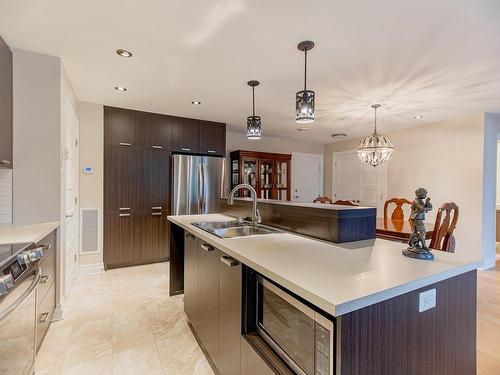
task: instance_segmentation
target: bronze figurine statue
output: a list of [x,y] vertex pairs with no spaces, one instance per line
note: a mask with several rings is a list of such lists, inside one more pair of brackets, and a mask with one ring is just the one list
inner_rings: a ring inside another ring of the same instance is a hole
[[423,188],[419,188],[415,192],[416,197],[413,202],[411,207],[410,224],[412,228],[412,231],[409,242],[409,247],[401,252],[406,256],[417,259],[430,260],[434,259],[434,255],[430,250],[425,241],[426,239],[426,230],[424,222],[426,213],[432,210],[432,205],[428,196],[427,198],[427,190]]

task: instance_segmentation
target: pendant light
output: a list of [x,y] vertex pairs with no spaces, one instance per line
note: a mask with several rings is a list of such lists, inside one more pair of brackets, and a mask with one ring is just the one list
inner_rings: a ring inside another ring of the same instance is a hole
[[307,90],[307,52],[313,48],[314,48],[314,42],[310,41],[303,41],[298,44],[297,48],[304,53],[305,62],[304,67],[304,90],[296,92],[296,122],[300,124],[310,123],[314,121],[315,117],[315,93],[311,90]]
[[392,141],[384,135],[377,132],[377,109],[382,105],[378,104],[374,104],[370,107],[374,108],[374,133],[361,141],[358,148],[358,157],[365,163],[374,166],[374,167],[383,163],[389,160],[393,154],[394,148]]
[[261,117],[255,115],[255,87],[261,83],[255,80],[251,80],[246,83],[252,88],[252,116],[247,116],[247,138],[251,140],[256,140],[261,139]]

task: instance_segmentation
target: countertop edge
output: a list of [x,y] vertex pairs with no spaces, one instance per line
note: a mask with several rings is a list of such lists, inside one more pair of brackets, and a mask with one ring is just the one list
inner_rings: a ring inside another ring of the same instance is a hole
[[[0,226],[0,230],[10,227],[11,234],[7,235],[7,237],[11,235],[11,239],[4,239],[0,237],[0,243],[7,243],[12,244],[27,243],[31,242],[36,243],[43,239],[46,236],[56,229],[60,227],[60,221],[55,221],[53,222],[36,223],[26,224],[5,224]],[[29,232],[24,235],[20,233],[13,234],[12,231],[19,231],[19,232],[23,231]]]
[[[483,261],[479,260],[438,273],[434,275],[424,277],[392,288],[354,299],[350,301],[337,304],[326,300],[282,277],[237,253],[227,247],[216,242],[212,235],[190,224],[186,224],[169,216],[168,220],[172,223],[190,232],[209,244],[219,249],[272,280],[295,293],[319,308],[335,317],[337,317],[360,309],[401,295],[468,272],[478,268],[483,265]],[[232,219],[229,215],[219,214],[222,216]]]

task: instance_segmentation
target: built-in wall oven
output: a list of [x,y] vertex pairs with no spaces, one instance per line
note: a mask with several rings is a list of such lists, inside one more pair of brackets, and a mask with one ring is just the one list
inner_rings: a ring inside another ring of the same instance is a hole
[[255,301],[256,315],[255,325],[258,335],[269,344],[269,345],[294,372],[300,375],[333,375],[334,361],[333,355],[334,351],[334,324],[326,315],[322,314],[308,306],[283,289],[259,275],[256,275]]

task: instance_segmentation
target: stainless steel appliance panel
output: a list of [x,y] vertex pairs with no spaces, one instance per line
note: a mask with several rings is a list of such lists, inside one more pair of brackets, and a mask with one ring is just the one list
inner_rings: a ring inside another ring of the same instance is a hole
[[37,288],[40,281],[40,273],[37,269],[37,271],[28,276],[7,294],[0,298],[0,374],[24,375],[30,373],[35,359],[36,309],[36,298]]
[[202,157],[189,155],[173,155],[172,199],[172,215],[181,215],[198,214],[201,210],[201,178],[202,168],[201,163]]
[[178,215],[201,214],[218,212],[220,205],[220,197],[223,190],[224,162],[223,158],[203,156],[185,155],[173,155],[172,180],[172,215]]
[[201,174],[202,180],[201,213],[203,214],[219,212],[221,194],[223,190],[224,176],[224,159],[215,157],[202,157],[202,163]]
[[333,323],[324,316],[313,310],[280,288],[260,276],[257,276],[257,299],[256,308],[257,332],[296,373],[302,375],[333,375],[333,346],[334,328]]

